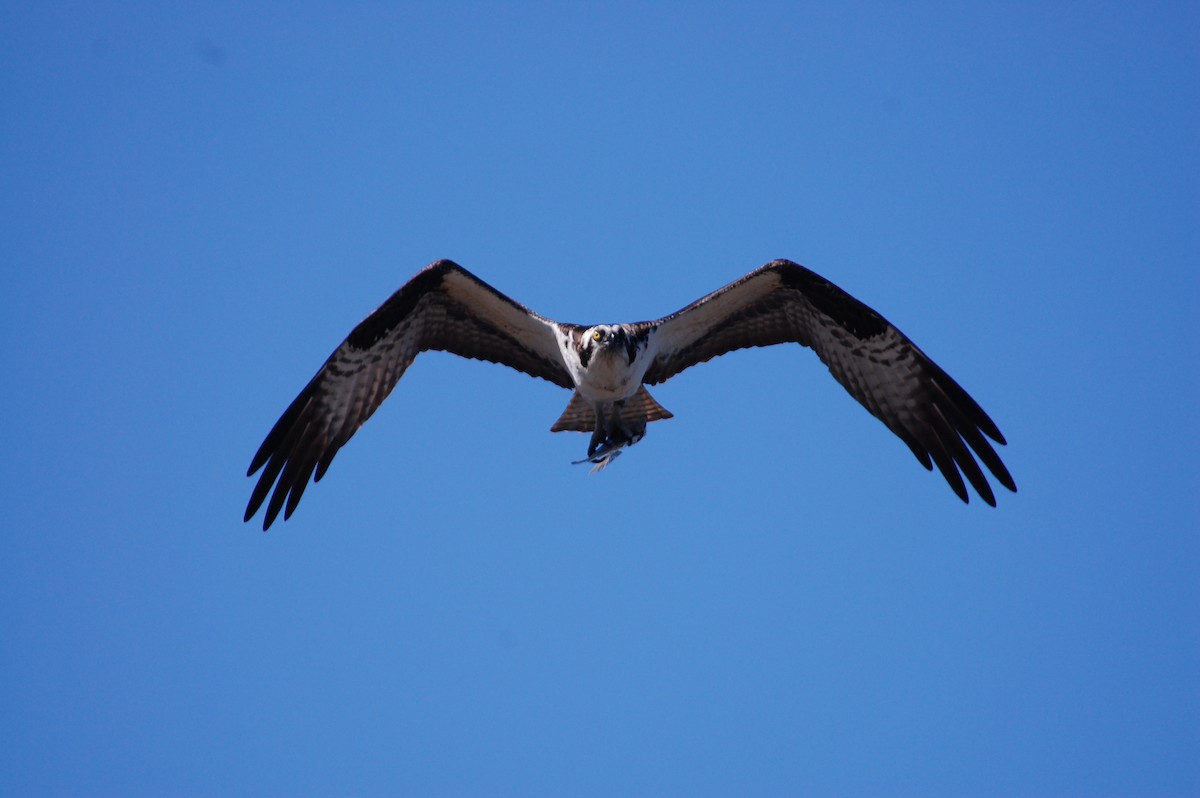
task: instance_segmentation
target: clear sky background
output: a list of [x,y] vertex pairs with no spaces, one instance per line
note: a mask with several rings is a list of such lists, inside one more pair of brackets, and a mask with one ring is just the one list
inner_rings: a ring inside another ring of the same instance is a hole
[[[127,4],[8,3],[0,11],[0,310],[4,458],[0,462],[0,791],[16,795],[1186,795],[1200,794],[1200,350],[1200,11],[1195,3],[815,4]],[[426,263],[449,256],[545,316],[585,324],[662,316],[777,256],[807,264],[887,315],[981,401],[1011,442],[1002,452],[1021,489],[993,508],[960,500],[834,383],[812,353],[795,346],[739,353],[687,372],[654,392],[676,416],[597,477],[576,465],[587,436],[548,433],[569,394],[499,366],[425,354],[288,521],[265,534],[240,520],[253,483],[243,473],[266,431],[351,327]]]

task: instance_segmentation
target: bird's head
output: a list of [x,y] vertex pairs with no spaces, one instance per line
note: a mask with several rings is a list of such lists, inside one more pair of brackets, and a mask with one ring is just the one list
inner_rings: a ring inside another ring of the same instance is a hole
[[585,344],[592,352],[607,351],[614,351],[625,347],[627,342],[627,335],[624,329],[619,325],[598,325],[587,329],[585,336]]

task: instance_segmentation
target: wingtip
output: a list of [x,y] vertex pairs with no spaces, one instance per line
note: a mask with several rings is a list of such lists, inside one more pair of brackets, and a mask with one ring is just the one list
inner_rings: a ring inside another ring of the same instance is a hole
[[[257,507],[248,507],[243,518],[243,523],[248,523],[256,514],[259,508]],[[262,532],[267,532],[272,523],[271,519],[264,517],[262,525]]]

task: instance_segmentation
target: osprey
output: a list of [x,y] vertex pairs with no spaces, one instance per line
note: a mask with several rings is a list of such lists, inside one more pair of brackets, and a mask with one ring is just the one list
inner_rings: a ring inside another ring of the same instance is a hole
[[263,468],[245,512],[247,522],[270,496],[262,528],[268,529],[282,509],[286,520],[295,509],[311,477],[319,482],[338,451],[381,404],[419,353],[432,349],[499,363],[573,391],[569,404],[550,430],[592,432],[585,460],[598,470],[644,436],[648,422],[673,417],[646,390],[695,365],[737,349],[793,342],[813,349],[836,380],[861,404],[902,440],[928,471],[935,465],[962,501],[970,501],[963,475],[987,504],[995,506],[995,496],[976,458],[1011,492],[1016,483],[986,438],[1006,443],[996,425],[965,391],[883,316],[816,273],[788,260],[775,260],[674,313],[654,321],[589,326],[556,322],[532,312],[449,260],[440,260],[422,270],[352,330],[275,424],[252,459],[247,476]]

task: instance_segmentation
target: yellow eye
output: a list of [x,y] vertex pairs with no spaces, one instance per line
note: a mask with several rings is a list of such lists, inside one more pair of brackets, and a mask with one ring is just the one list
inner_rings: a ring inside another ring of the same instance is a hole
[[597,341],[601,341],[602,334],[600,330],[595,330],[592,335],[593,340]]

